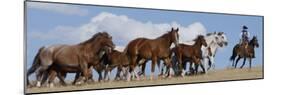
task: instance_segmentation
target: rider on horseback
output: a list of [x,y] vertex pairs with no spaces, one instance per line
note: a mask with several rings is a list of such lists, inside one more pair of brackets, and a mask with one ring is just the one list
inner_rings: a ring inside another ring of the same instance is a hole
[[247,26],[243,25],[242,29],[243,28],[242,30],[240,44],[241,46],[245,46],[246,49],[248,46],[250,34],[247,30],[249,28]]

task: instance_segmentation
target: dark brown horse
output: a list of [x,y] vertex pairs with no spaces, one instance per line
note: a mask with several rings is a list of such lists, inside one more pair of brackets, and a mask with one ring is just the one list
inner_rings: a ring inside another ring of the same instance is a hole
[[[89,67],[96,65],[92,63],[98,63],[95,61],[99,61],[102,55],[107,51],[111,51],[115,46],[112,41],[112,38],[108,33],[104,32],[100,32],[96,34],[93,37],[86,41],[75,45],[55,45],[48,47],[44,48],[37,53],[38,56],[35,57],[34,62],[32,66],[28,71],[27,73],[27,77],[31,74],[36,71],[37,79],[37,86],[41,86],[40,80],[42,79],[43,73],[47,73],[48,68],[50,67],[54,67],[55,72],[73,72],[77,73],[81,72],[83,76],[80,80],[85,79],[86,81],[89,75],[88,72]],[[60,74],[62,73],[58,73],[56,74]]]
[[[234,46],[232,56],[231,55],[230,60],[233,61],[232,66],[234,66],[236,68],[237,66],[237,64],[241,58],[245,58],[244,59],[243,63],[240,68],[244,68],[243,67],[245,64],[246,58],[250,59],[249,60],[249,68],[251,68],[251,66],[252,58],[256,58],[253,56],[255,56],[255,52],[254,50],[256,46],[258,48],[259,47],[258,40],[256,36],[254,36],[250,41],[248,47],[246,47],[243,45],[237,44]],[[235,58],[236,60],[236,61],[235,66],[234,64]],[[239,57],[236,59],[237,55]]]
[[126,69],[129,65],[129,60],[126,54],[122,52],[116,51],[118,50],[113,50],[111,53],[103,55],[105,56],[104,64],[106,65],[105,74],[104,72],[104,77],[105,81],[108,81],[109,79],[110,74],[113,69],[117,67],[117,71],[116,75],[115,80],[122,79],[124,79],[124,76],[127,70]]
[[173,48],[172,50],[175,54],[175,56],[177,60],[178,64],[180,70],[182,70],[181,73],[182,78],[185,74],[186,64],[188,62],[190,62],[190,67],[189,67],[192,72],[193,72],[192,65],[194,62],[195,64],[195,73],[199,72],[198,71],[198,66],[200,65],[203,70],[203,72],[205,72],[204,69],[205,70],[203,65],[201,64],[202,54],[201,47],[204,46],[206,47],[207,45],[206,40],[205,42],[204,36],[200,35],[194,40],[196,42],[192,45],[179,44],[178,46]]
[[[164,62],[170,64],[170,57],[169,57],[171,50],[170,52],[170,47],[173,42],[176,46],[177,45],[179,40],[178,31],[180,29],[173,29],[172,27],[171,31],[170,31],[155,39],[139,38],[136,39],[130,42],[129,43],[126,48],[125,51],[130,61],[129,76],[128,74],[127,81],[130,81],[131,77],[132,74],[132,76],[136,75],[138,81],[139,79],[137,72],[136,73],[135,68],[138,64],[137,64],[139,60],[152,60],[151,69],[150,79],[153,79],[154,72],[155,70],[155,66],[159,59],[164,60]],[[141,64],[145,64],[147,63],[143,63]]]

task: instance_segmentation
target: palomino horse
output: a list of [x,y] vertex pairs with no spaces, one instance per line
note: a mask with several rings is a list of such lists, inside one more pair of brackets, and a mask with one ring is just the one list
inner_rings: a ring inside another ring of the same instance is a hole
[[[129,43],[126,48],[125,51],[130,61],[130,65],[129,72],[127,79],[127,81],[130,81],[131,77],[131,75],[134,76],[136,75],[138,81],[139,79],[139,77],[136,71],[135,72],[135,68],[138,64],[137,63],[141,64],[145,64],[147,63],[142,63],[146,60],[152,60],[151,69],[150,79],[152,80],[154,75],[155,67],[155,66],[159,59],[164,60],[165,63],[170,64],[171,64],[169,54],[170,56],[170,47],[172,44],[173,43],[177,46],[179,40],[178,31],[180,29],[173,29],[172,27],[171,31],[170,31],[155,39],[139,38],[136,39],[130,42]],[[172,65],[167,65],[170,67],[170,71],[172,69],[171,66]]]
[[[43,48],[38,52],[36,58],[35,56],[34,62],[32,66],[28,71],[27,73],[27,77],[34,72],[36,72],[37,80],[37,86],[41,86],[40,80],[42,79],[43,73],[48,73],[47,70],[51,66],[55,67],[55,72],[60,72],[60,70],[64,72],[73,72],[78,73],[76,72],[81,72],[83,76],[82,79],[83,79],[87,80],[88,76],[88,70],[90,66],[94,65],[95,61],[99,60],[103,54],[107,51],[111,51],[115,46],[112,41],[112,38],[108,33],[104,32],[99,32],[86,41],[75,45],[55,45]],[[62,73],[57,73],[60,74]]]
[[197,73],[198,66],[200,65],[203,70],[203,72],[205,72],[204,69],[205,71],[203,64],[202,66],[201,61],[202,57],[203,59],[202,54],[201,48],[204,44],[205,48],[207,45],[206,40],[205,42],[204,36],[200,35],[195,39],[194,38],[195,43],[192,45],[179,44],[177,47],[172,48],[172,50],[175,54],[176,59],[178,63],[179,69],[182,70],[181,73],[182,78],[185,74],[186,64],[186,62],[190,62],[190,70],[192,70],[193,72],[192,65],[194,62],[195,64],[195,73]]
[[129,65],[129,60],[126,54],[122,52],[116,51],[118,50],[113,50],[112,52],[104,55],[105,57],[104,64],[105,62],[106,67],[105,71],[104,76],[105,81],[108,81],[109,79],[110,74],[113,69],[117,67],[117,71],[116,75],[115,80],[122,79],[124,79],[125,74],[127,70],[126,69]]
[[[251,68],[252,57],[253,59],[255,55],[255,51],[254,50],[256,46],[258,48],[259,47],[258,40],[256,36],[254,36],[250,41],[247,48],[245,46],[241,46],[240,44],[235,45],[234,49],[233,47],[233,52],[231,57],[230,58],[231,61],[233,61],[232,67],[233,66],[236,68],[238,62],[241,58],[245,58],[244,59],[243,63],[240,68],[244,68],[243,67],[245,64],[246,58],[250,59],[249,60],[249,66],[250,70]],[[234,66],[234,64],[235,58],[236,60],[236,62]],[[236,59],[237,55],[239,57]]]

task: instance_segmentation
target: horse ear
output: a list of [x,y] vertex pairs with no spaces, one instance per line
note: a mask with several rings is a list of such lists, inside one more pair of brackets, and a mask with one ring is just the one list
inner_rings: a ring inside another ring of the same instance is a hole
[[171,31],[175,31],[174,30],[173,26]]
[[178,26],[176,30],[178,33],[179,29]]

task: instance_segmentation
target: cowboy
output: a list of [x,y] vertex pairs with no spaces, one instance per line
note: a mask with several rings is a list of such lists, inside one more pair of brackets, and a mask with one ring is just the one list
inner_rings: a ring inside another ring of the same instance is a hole
[[249,28],[247,26],[243,25],[242,30],[240,42],[241,47],[243,45],[245,45],[245,48],[249,47],[248,46],[250,34],[247,30]]

